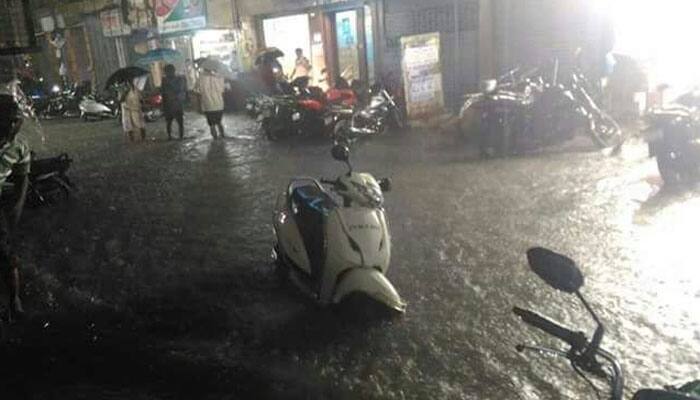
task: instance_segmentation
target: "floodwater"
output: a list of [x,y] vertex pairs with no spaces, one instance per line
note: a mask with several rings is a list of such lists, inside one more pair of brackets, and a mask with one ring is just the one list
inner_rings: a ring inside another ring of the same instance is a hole
[[188,114],[188,140],[166,142],[161,123],[148,126],[156,141],[126,145],[115,122],[86,123],[71,121],[45,123],[45,141],[35,147],[45,155],[67,150],[75,160],[71,175],[81,188],[76,200],[53,208],[27,211],[17,245],[23,257],[28,320],[12,327],[0,352],[0,382],[16,397],[63,399],[85,398],[164,399],[176,398],[449,399],[570,399],[595,398],[589,388],[560,360],[516,353],[517,343],[560,345],[517,320],[510,311],[514,305],[532,309],[590,334],[594,323],[574,298],[547,287],[528,270],[524,254],[531,245],[548,246],[577,260],[586,277],[583,292],[608,327],[603,345],[619,357],[626,372],[626,391],[700,378],[700,286],[697,269],[697,222],[700,217],[700,191],[663,189],[653,161],[646,159],[642,144],[630,144],[615,158],[593,151],[567,150],[500,160],[478,161],[463,140],[449,134],[406,132],[359,144],[351,156],[356,168],[393,179],[393,189],[385,198],[393,241],[392,263],[388,276],[408,303],[406,316],[386,322],[357,324],[318,307],[289,285],[276,279],[270,261],[272,207],[277,194],[294,175],[335,177],[344,167],[331,159],[327,143],[268,143],[256,133],[255,124],[243,116],[227,116],[228,141],[210,141],[201,117]]

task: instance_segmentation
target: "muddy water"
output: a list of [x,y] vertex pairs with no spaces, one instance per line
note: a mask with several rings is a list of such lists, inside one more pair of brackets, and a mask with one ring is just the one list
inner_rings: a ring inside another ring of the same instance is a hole
[[619,356],[627,372],[627,391],[698,377],[697,361],[700,357],[700,302],[695,243],[700,204],[695,191],[661,191],[654,165],[645,159],[642,146],[630,145],[620,157],[610,158],[595,152],[568,152],[490,161],[475,161],[460,140],[447,136],[408,134],[359,145],[352,157],[357,168],[393,178],[393,191],[385,196],[393,238],[392,265],[388,275],[410,306],[401,320],[355,325],[315,306],[289,286],[276,280],[269,265],[271,208],[277,193],[292,175],[334,176],[344,169],[330,159],[328,145],[269,143],[259,138],[252,123],[241,116],[226,119],[232,140],[212,142],[201,120],[190,115],[188,140],[168,142],[159,125],[150,125],[156,141],[126,146],[114,122],[91,123],[67,122],[46,124],[45,152],[70,151],[76,160],[73,176],[82,189],[76,202],[55,209],[30,212],[21,233],[31,319],[14,330],[2,356],[19,360],[19,367],[2,375],[13,391],[37,396],[143,398],[237,398],[338,398],[575,399],[595,397],[562,361],[521,356],[513,348],[518,342],[556,344],[518,322],[509,312],[513,304],[532,309],[589,332],[593,324],[575,300],[548,288],[528,271],[523,253],[531,245],[548,246],[576,258],[587,277],[584,293],[608,325],[604,345]]

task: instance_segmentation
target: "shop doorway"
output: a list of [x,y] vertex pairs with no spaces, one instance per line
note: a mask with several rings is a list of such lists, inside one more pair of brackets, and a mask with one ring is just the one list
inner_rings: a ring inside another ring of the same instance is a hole
[[332,52],[336,76],[340,76],[349,82],[356,80],[367,82],[371,82],[375,80],[374,61],[374,44],[371,7],[367,6],[340,11],[328,14],[333,32],[332,36],[333,46]]
[[311,51],[310,28],[309,14],[299,14],[288,16],[264,19],[263,24],[264,43],[266,47],[277,47],[285,54],[279,60],[283,68],[284,74],[288,76],[292,73],[295,65],[295,49],[300,48],[306,57],[310,57]]

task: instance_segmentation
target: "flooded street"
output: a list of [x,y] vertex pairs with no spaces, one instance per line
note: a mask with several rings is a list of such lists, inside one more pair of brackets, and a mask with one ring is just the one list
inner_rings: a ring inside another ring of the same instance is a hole
[[272,206],[291,176],[336,177],[345,167],[332,160],[328,143],[268,143],[256,132],[256,124],[244,116],[226,116],[229,140],[211,141],[202,117],[188,114],[186,141],[167,141],[162,122],[149,125],[152,142],[127,145],[116,122],[47,121],[43,144],[32,137],[38,156],[68,151],[74,160],[70,175],[79,188],[77,198],[68,204],[26,212],[17,242],[23,261],[28,320],[11,328],[7,345],[0,348],[0,384],[17,397],[37,399],[114,398],[145,399],[195,398],[424,399],[594,399],[594,393],[561,361],[516,353],[516,343],[558,344],[517,320],[510,310],[515,305],[531,309],[592,335],[594,324],[575,298],[546,287],[526,266],[525,251],[534,244],[549,247],[577,260],[587,279],[582,291],[607,325],[603,346],[618,355],[626,373],[626,392],[699,378],[697,363],[700,358],[700,287],[697,269],[697,222],[700,217],[700,192],[662,190],[655,163],[647,158],[644,145],[632,143],[614,158],[595,151],[570,151],[487,161],[478,160],[463,140],[446,134],[406,132],[357,145],[351,156],[356,169],[392,178],[393,190],[385,198],[392,238],[392,263],[387,275],[408,303],[407,315],[388,322],[357,325],[315,305],[289,285],[276,279],[270,259]]

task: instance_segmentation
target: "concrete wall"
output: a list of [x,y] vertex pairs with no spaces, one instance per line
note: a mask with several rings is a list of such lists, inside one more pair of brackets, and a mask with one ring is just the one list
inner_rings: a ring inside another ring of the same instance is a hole
[[602,57],[612,46],[612,28],[601,14],[596,14],[590,1],[574,0],[492,0],[494,46],[493,50],[497,56],[497,69],[503,72],[517,65],[536,65],[556,57],[560,60],[564,68],[573,64],[573,54],[577,47],[584,48],[584,61],[590,68],[602,61]]
[[445,93],[445,101],[448,108],[455,108],[459,106],[463,95],[468,89],[478,85],[479,15],[479,7],[478,0],[385,0],[384,5],[384,40],[382,48],[382,74],[395,75],[400,71],[401,53],[400,40],[401,36],[433,32],[440,32],[441,44],[441,60],[443,72],[443,85]]
[[94,86],[99,92],[103,89],[107,79],[111,74],[119,68],[119,62],[114,38],[106,38],[102,33],[102,27],[98,16],[94,15],[89,15],[84,18],[85,27],[90,43],[90,49],[92,53],[95,80]]

